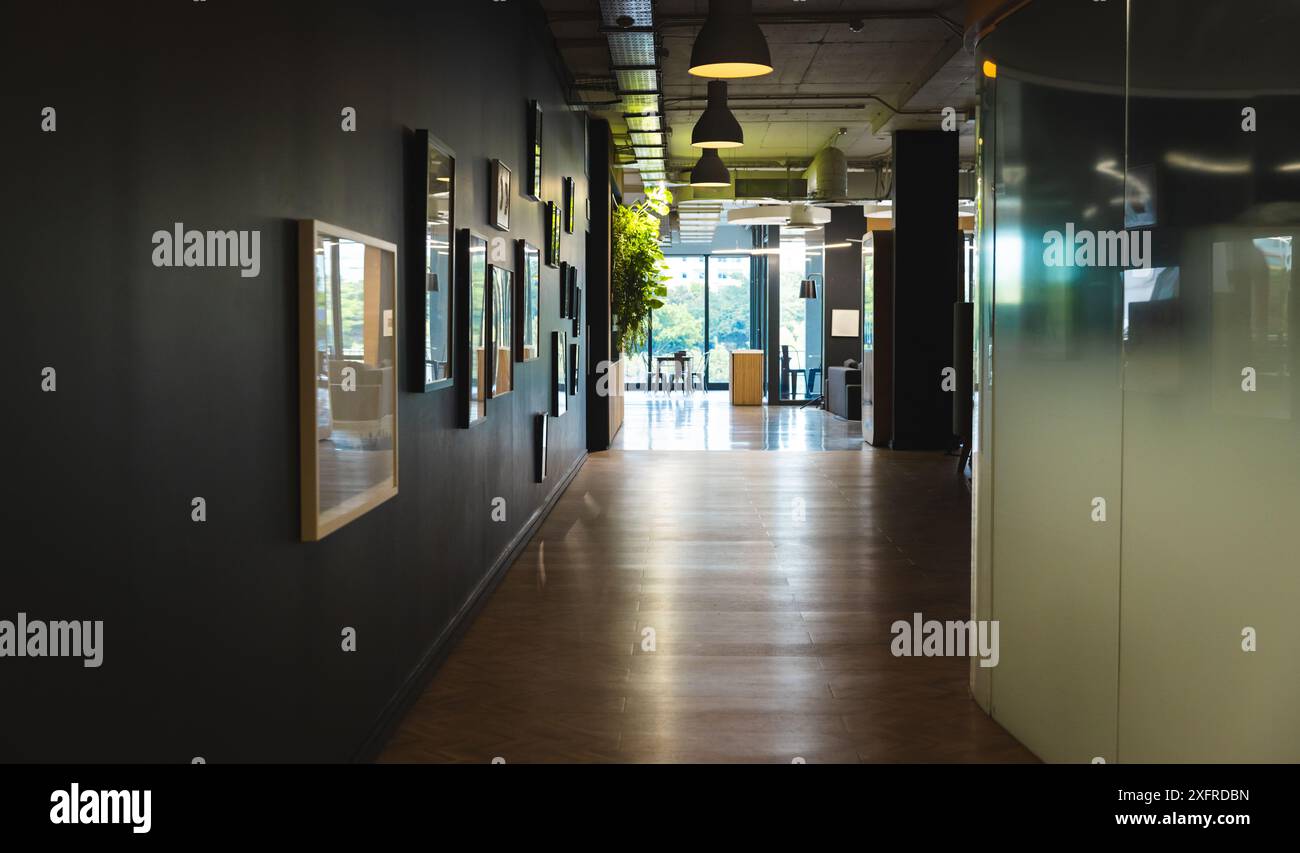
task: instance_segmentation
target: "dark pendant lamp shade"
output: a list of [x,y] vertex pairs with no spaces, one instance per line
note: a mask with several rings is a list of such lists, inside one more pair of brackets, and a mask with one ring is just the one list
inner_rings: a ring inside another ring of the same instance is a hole
[[802,299],[817,299],[816,286],[814,280],[810,279],[805,279],[801,281],[799,297]]
[[692,145],[701,148],[730,148],[739,147],[744,144],[743,128],[728,107],[727,101],[728,87],[725,81],[713,80],[708,82],[708,105],[695,125],[692,134]]
[[732,79],[760,76],[773,72],[768,44],[753,15],[752,0],[710,0],[708,17],[694,44],[691,57],[689,72],[695,76]]
[[730,185],[730,175],[719,155],[717,149],[705,148],[691,173],[690,185],[694,187],[726,187]]

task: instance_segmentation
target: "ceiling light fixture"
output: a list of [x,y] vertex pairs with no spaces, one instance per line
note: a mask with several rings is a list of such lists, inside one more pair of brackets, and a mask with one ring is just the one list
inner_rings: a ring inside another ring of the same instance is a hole
[[689,73],[696,76],[733,79],[761,76],[773,72],[773,67],[767,42],[753,15],[752,0],[710,0],[707,20],[697,37],[692,50]]
[[723,163],[716,148],[707,148],[702,151],[701,157],[691,172],[691,187],[726,187],[730,185],[730,174]]
[[727,104],[728,90],[727,82],[720,80],[711,80],[708,84],[708,105],[693,128],[691,145],[700,148],[733,148],[742,146],[744,142],[743,128],[729,109]]

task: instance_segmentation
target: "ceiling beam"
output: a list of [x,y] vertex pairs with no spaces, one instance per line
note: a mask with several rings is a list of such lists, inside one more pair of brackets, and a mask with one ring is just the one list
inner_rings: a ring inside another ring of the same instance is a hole
[[963,36],[953,35],[946,40],[930,60],[900,94],[896,110],[886,105],[873,109],[869,117],[870,132],[874,135],[897,114],[906,114],[906,106],[925,85],[955,56],[962,50],[964,43]]

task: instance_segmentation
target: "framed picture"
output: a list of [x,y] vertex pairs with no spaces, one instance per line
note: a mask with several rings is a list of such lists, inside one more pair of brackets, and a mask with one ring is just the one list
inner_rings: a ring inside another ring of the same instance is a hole
[[410,138],[410,177],[408,181],[408,233],[405,259],[407,304],[406,313],[406,355],[409,359],[407,387],[415,393],[453,387],[455,365],[454,353],[453,296],[455,289],[455,269],[452,238],[455,233],[456,168],[454,152],[425,130],[415,130]]
[[579,392],[580,370],[580,346],[576,343],[570,344],[569,367],[569,386],[568,390],[570,395],[575,395]]
[[552,331],[552,342],[551,411],[552,416],[557,417],[563,416],[567,410],[568,385],[567,354],[566,337],[564,331]]
[[315,220],[299,222],[299,282],[301,533],[303,541],[317,541],[395,496],[398,491],[398,449],[397,416],[398,394],[397,245]]
[[490,176],[491,186],[490,201],[491,209],[490,224],[499,230],[510,231],[510,213],[512,194],[511,181],[512,177],[511,170],[499,160],[495,159],[490,162]]
[[575,296],[572,307],[573,329],[573,336],[576,338],[581,335],[582,313],[582,289],[578,286],[575,290]]
[[569,296],[568,283],[570,278],[569,274],[570,266],[565,262],[561,262],[560,266],[559,287],[559,298],[560,302],[559,315],[560,319],[567,319],[570,315]]
[[577,267],[573,265],[569,265],[567,272],[567,277],[562,281],[562,285],[565,289],[567,294],[565,300],[568,308],[568,312],[565,316],[576,320],[579,314],[578,305]]
[[547,229],[546,262],[548,266],[559,267],[561,262],[561,234],[562,228],[560,208],[554,201],[546,203],[546,225]]
[[845,337],[858,338],[860,331],[860,312],[855,309],[832,309],[832,322],[831,337]]
[[534,360],[540,356],[540,288],[541,260],[539,250],[523,240],[517,240],[516,245],[516,269],[519,278],[516,299],[517,331],[515,337],[515,360],[523,362]]
[[534,100],[528,102],[527,133],[528,167],[525,193],[531,199],[540,201],[542,189],[543,141],[542,109],[538,101]]
[[565,233],[574,234],[576,217],[576,202],[575,181],[571,176],[563,178],[564,229]]
[[549,419],[547,412],[541,412],[534,415],[534,443],[535,465],[535,482],[540,483],[545,481],[547,474],[548,429]]
[[514,359],[513,352],[515,332],[513,326],[513,274],[509,270],[489,264],[489,278],[491,283],[490,302],[490,332],[488,350],[493,356],[488,362],[489,378],[489,397],[499,397],[513,390]]
[[457,265],[460,272],[460,281],[458,287],[460,308],[457,315],[458,335],[458,352],[462,354],[465,367],[459,384],[459,419],[461,428],[469,428],[483,422],[487,416],[487,400],[489,396],[490,367],[484,355],[490,345],[490,315],[488,303],[488,286],[487,241],[467,229],[460,229],[457,238]]

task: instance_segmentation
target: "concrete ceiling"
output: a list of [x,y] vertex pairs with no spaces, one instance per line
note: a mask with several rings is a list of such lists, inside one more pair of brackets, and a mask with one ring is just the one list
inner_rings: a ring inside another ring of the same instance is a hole
[[[973,118],[976,99],[976,70],[973,56],[963,49],[961,31],[966,22],[966,0],[754,0],[755,13],[767,38],[776,70],[768,76],[730,82],[731,107],[745,130],[746,146],[722,153],[728,164],[804,164],[832,139],[856,164],[888,156],[893,129],[937,127],[943,107],[953,107],[965,118]],[[709,6],[706,0],[642,0],[634,5],[651,8],[660,45],[660,87],[670,133],[667,150],[671,169],[689,168],[699,153],[690,146],[690,132],[704,105],[708,82],[687,72],[692,45]],[[589,102],[593,113],[610,119],[619,142],[625,134],[620,109],[608,103],[615,100],[608,46],[601,28],[599,0],[542,0],[556,43],[575,82],[573,100]],[[973,122],[961,124],[963,159],[974,158]],[[852,19],[860,19],[860,32],[849,26]]]

